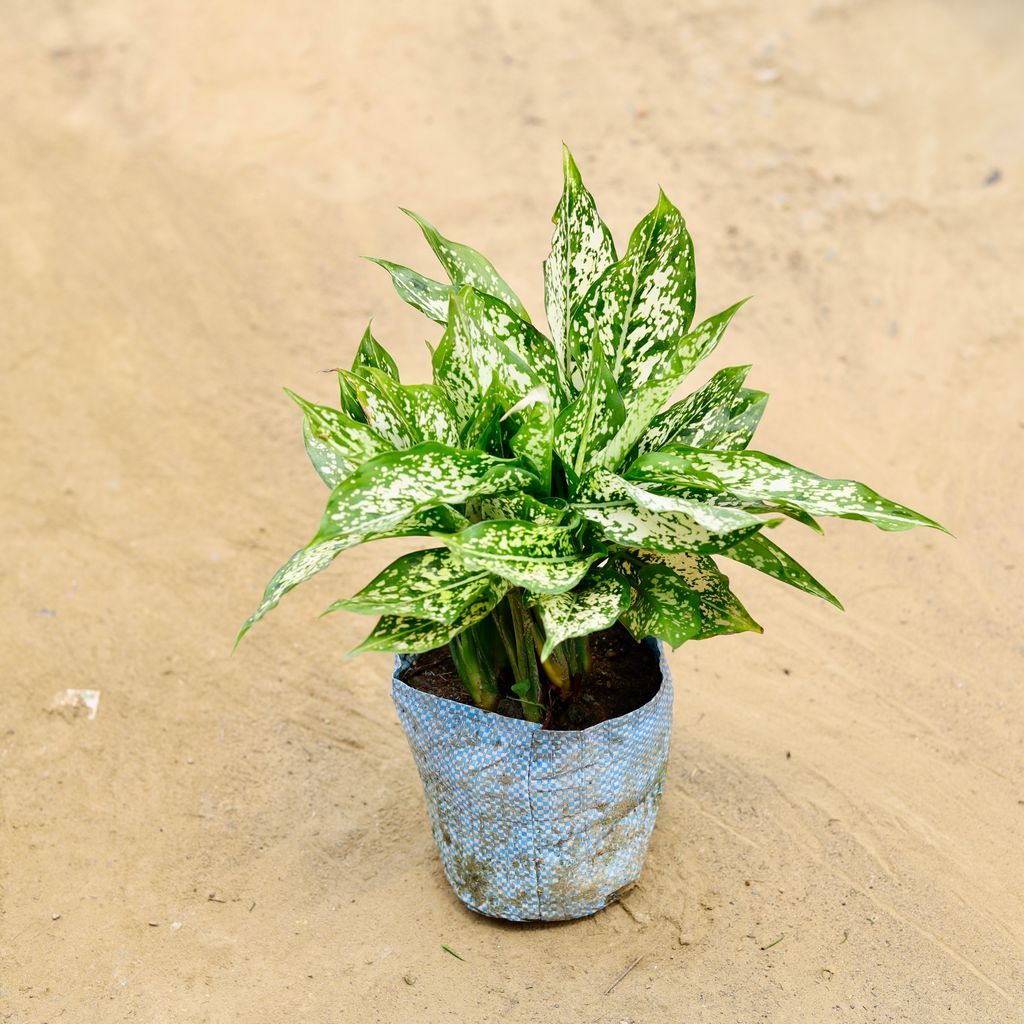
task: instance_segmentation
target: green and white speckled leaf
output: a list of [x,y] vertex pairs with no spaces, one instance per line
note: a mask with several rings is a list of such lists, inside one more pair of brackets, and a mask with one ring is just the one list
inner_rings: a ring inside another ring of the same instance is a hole
[[379,620],[368,638],[350,653],[354,654],[369,651],[381,651],[402,654],[420,653],[441,647],[453,637],[485,618],[503,598],[509,587],[502,581],[498,581],[492,585],[483,589],[464,609],[456,622],[442,623],[430,619],[399,615],[384,615]]
[[842,610],[842,605],[836,597],[821,584],[791,556],[762,533],[747,537],[723,552],[728,557],[752,567],[763,573],[822,599]]
[[468,285],[478,291],[494,297],[509,307],[521,318],[529,323],[529,315],[521,301],[498,273],[491,262],[470,246],[455,242],[445,238],[427,221],[412,211],[403,209],[420,227],[427,241],[448,275],[452,284],[458,289]]
[[[453,292],[449,310],[449,320],[443,335],[432,356],[433,382],[444,391],[454,409],[461,431],[472,431],[482,404],[501,405],[502,390],[498,381],[486,388],[481,387],[470,339],[455,312],[456,297]],[[480,421],[481,426],[489,422],[485,419]]]
[[438,537],[468,568],[486,570],[502,577],[514,586],[522,587],[536,594],[555,594],[570,589],[580,582],[592,563],[607,553],[602,549],[585,551],[580,547],[578,526],[550,526],[518,520],[489,520],[471,526],[454,536]]
[[538,479],[540,492],[545,494],[550,491],[551,486],[555,431],[555,416],[547,386],[541,384],[510,409],[503,419],[510,419],[519,425],[510,440],[511,449],[518,458],[533,469]]
[[742,499],[777,503],[796,507],[812,514],[867,521],[886,531],[906,530],[920,525],[943,529],[938,523],[908,508],[883,497],[865,485],[851,480],[825,478],[763,453],[754,451],[712,452],[681,445],[671,445],[661,450],[641,456],[630,468],[627,475],[634,480],[695,487],[716,491],[726,491]]
[[747,448],[763,415],[769,396],[766,392],[752,389],[742,388],[730,411],[727,422],[715,443],[710,446],[718,450],[731,451],[740,451]]
[[805,511],[797,507],[776,502],[769,506],[765,505],[756,510],[761,512],[774,513],[779,513],[811,529],[820,535],[824,535],[824,529],[815,518]]
[[555,352],[550,342],[498,300],[467,287],[452,296],[447,327],[432,360],[435,381],[447,395],[463,428],[473,420],[488,394],[507,410],[541,386],[546,386],[553,401],[560,407],[563,386]]
[[425,536],[440,532],[456,532],[467,526],[467,519],[446,504],[414,513],[388,529],[359,535],[342,535],[324,540],[315,539],[307,546],[296,551],[270,580],[258,607],[241,628],[235,640],[236,646],[249,629],[277,605],[282,597],[293,588],[329,566],[338,554],[360,542],[407,536]]
[[630,606],[632,596],[630,584],[625,577],[607,567],[592,569],[577,587],[562,594],[542,596],[530,600],[539,615],[546,636],[540,659],[546,661],[557,646],[567,639],[586,636],[611,627]]
[[398,525],[384,532],[370,534],[366,537],[366,541],[401,537],[430,536],[440,533],[456,533],[468,526],[470,522],[461,512],[446,504],[440,504],[417,511],[401,521]]
[[625,392],[632,391],[649,378],[663,360],[665,352],[673,349],[687,332],[693,316],[695,299],[695,275],[692,243],[680,211],[660,191],[656,206],[635,228],[624,257],[601,273],[577,308],[570,326],[570,350],[583,355],[595,344],[601,344],[613,375]]
[[468,352],[476,368],[480,391],[485,393],[495,379],[502,383],[509,405],[518,402],[539,385],[546,386],[555,406],[559,409],[565,389],[557,353],[551,341],[520,317],[501,300],[470,288],[462,288],[453,300],[450,316],[455,318],[457,330],[463,335],[461,349]]
[[415,511],[440,503],[459,504],[476,495],[501,493],[520,490],[535,485],[535,478],[518,464],[477,452],[451,448],[434,443],[425,443],[406,451],[384,453],[363,464],[331,493],[316,540],[350,537],[358,540],[369,534],[389,530]]
[[365,414],[360,404],[355,390],[348,378],[346,371],[338,367],[335,371],[337,375],[339,388],[340,410],[352,419],[360,423],[365,423]]
[[359,541],[346,538],[339,538],[330,542],[312,543],[296,551],[274,575],[267,585],[259,606],[243,625],[235,639],[236,646],[254,624],[261,620],[268,612],[277,606],[281,598],[293,588],[329,566],[337,555]]
[[416,436],[400,411],[391,400],[387,392],[382,389],[371,375],[369,369],[363,369],[361,376],[351,372],[340,371],[345,375],[355,391],[369,426],[386,441],[390,449],[407,449],[419,442]]
[[742,301],[707,319],[677,342],[671,350],[664,353],[660,364],[650,377],[628,396],[625,419],[622,426],[606,447],[598,463],[612,470],[621,465],[662,407],[694,366],[713,351],[734,315],[746,300]]
[[638,443],[639,454],[659,449],[668,443],[683,443],[696,447],[714,447],[716,442],[724,433],[730,421],[732,407],[750,369],[750,365],[726,368],[719,371],[701,388],[656,416]]
[[615,247],[610,231],[599,216],[593,197],[583,184],[579,171],[568,148],[563,146],[564,190],[552,219],[556,226],[549,255],[544,264],[545,306],[552,339],[564,366],[568,366],[569,358],[566,351],[568,327],[577,308],[593,283],[616,259]]
[[424,441],[435,441],[453,447],[459,446],[459,429],[453,408],[441,389],[433,384],[402,385],[395,395],[395,403],[402,409],[416,436]]
[[399,382],[399,373],[397,365],[392,357],[386,350],[373,336],[370,323],[365,330],[357,350],[352,366],[352,371],[358,375],[367,369],[374,368],[380,371],[396,382]]
[[728,581],[709,556],[685,553],[664,556],[653,552],[641,552],[623,562],[634,589],[633,604],[620,620],[637,640],[653,635],[676,647],[688,640],[747,631],[762,632],[761,628],[751,617],[729,588]]
[[552,498],[541,501],[526,493],[493,495],[472,499],[467,508],[474,520],[522,520],[545,525],[556,525],[562,522],[568,513],[568,506],[562,499]]
[[489,451],[491,445],[496,443],[501,431],[501,423],[504,412],[499,396],[501,388],[491,387],[483,396],[475,406],[469,419],[465,421],[460,431],[461,447]]
[[657,494],[604,470],[595,470],[582,480],[572,501],[572,508],[589,521],[599,526],[606,539],[618,544],[670,553],[684,551],[715,553],[724,551],[762,528],[764,523],[746,511],[692,498]]
[[334,487],[357,466],[368,459],[390,449],[391,445],[366,424],[353,419],[339,410],[307,401],[288,389],[286,393],[304,412],[303,433],[307,453],[316,471],[329,486]]
[[316,472],[328,487],[332,489],[348,475],[353,467],[341,449],[329,440],[318,436],[315,425],[309,415],[303,415],[303,436],[305,449]]
[[385,269],[390,275],[395,290],[402,299],[434,321],[443,325],[447,323],[448,310],[452,286],[426,277],[407,267],[377,257],[367,257],[367,259]]
[[600,455],[622,426],[626,413],[621,394],[600,347],[591,350],[590,363],[583,388],[573,402],[565,408],[559,416],[555,428],[555,445],[563,464],[575,479],[599,462]]
[[324,614],[340,609],[363,614],[415,616],[445,623],[455,622],[483,592],[499,583],[498,579],[488,572],[468,569],[456,561],[449,549],[441,547],[412,552],[397,559],[354,596],[334,602]]
[[459,431],[452,405],[439,387],[433,384],[402,385],[383,371],[373,367],[365,367],[359,376],[352,378],[369,423],[396,448],[408,448],[426,441],[433,441],[453,447],[459,445]]

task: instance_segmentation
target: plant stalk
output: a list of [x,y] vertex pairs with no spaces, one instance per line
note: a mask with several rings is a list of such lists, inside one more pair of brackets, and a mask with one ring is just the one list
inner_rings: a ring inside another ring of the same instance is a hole
[[533,613],[531,620],[536,655],[550,683],[557,688],[564,698],[568,698],[571,689],[572,679],[572,673],[562,644],[558,645],[546,659],[542,659],[543,650],[546,640],[545,632],[538,616]]
[[486,647],[482,648],[475,627],[471,626],[450,640],[449,646],[453,661],[463,683],[474,703],[485,710],[494,710],[497,706],[500,694],[496,673],[498,668],[487,655]]
[[512,688],[522,703],[524,715],[529,721],[540,722],[546,709],[543,704],[537,656],[535,650],[531,618],[524,608],[521,590],[517,588],[508,593],[507,602],[510,610],[514,636],[514,646],[516,651],[515,672],[516,681]]

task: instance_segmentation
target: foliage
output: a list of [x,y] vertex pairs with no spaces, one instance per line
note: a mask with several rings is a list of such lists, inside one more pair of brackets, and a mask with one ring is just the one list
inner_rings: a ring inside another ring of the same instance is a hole
[[308,456],[331,492],[317,533],[275,575],[240,637],[292,588],[325,568],[346,548],[382,537],[429,537],[435,546],[400,557],[353,597],[330,606],[380,616],[360,650],[420,653],[446,644],[475,703],[493,709],[503,694],[520,698],[526,717],[540,721],[553,700],[572,700],[587,673],[589,635],[620,622],[638,639],[652,635],[669,643],[761,629],[732,592],[715,558],[735,560],[839,606],[835,597],[762,532],[786,516],[817,528],[816,515],[858,519],[891,531],[938,524],[854,481],[826,479],[749,448],[768,396],[744,386],[750,366],[724,368],[689,396],[663,408],[696,365],[713,351],[742,302],[695,325],[694,248],[683,217],[663,192],[633,232],[621,258],[568,150],[564,151],[564,191],[554,214],[555,231],[543,274],[549,336],[532,324],[524,306],[490,261],[469,246],[446,239],[426,220],[411,213],[450,280],[445,283],[381,259],[400,296],[442,327],[430,384],[403,384],[395,362],[367,327],[350,371],[340,371],[337,409],[298,398]]

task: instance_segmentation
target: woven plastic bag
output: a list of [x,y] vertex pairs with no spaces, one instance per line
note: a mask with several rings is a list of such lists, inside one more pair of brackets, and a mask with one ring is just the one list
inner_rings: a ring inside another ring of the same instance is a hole
[[502,716],[416,690],[397,678],[405,660],[397,659],[391,694],[423,783],[433,833],[448,881],[464,904],[485,915],[514,921],[575,919],[595,913],[640,876],[662,794],[671,731],[672,683],[662,648],[653,639],[644,642],[657,649],[662,677],[660,690],[647,704],[625,715],[579,731],[546,730],[536,724]]

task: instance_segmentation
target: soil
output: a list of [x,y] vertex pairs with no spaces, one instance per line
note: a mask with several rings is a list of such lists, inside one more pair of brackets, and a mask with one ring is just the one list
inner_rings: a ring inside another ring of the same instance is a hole
[[[658,656],[647,646],[637,643],[620,624],[591,636],[591,669],[578,680],[571,700],[561,701],[556,692],[547,694],[548,710],[541,724],[551,730],[580,730],[628,713],[646,704],[657,693],[661,680]],[[445,647],[416,656],[399,676],[408,685],[422,691],[462,703],[472,704],[448,651]],[[494,712],[507,717],[523,718],[521,702],[507,695],[507,689]]]
[[[825,1024],[1019,1024],[1024,998],[1024,649],[1020,620],[1024,581],[1021,268],[1024,264],[1024,21],[1018,0],[694,0],[687,2],[220,0],[21,0],[0,4],[0,1022],[4,1024],[405,1024]],[[349,364],[370,315],[409,382],[427,380],[439,330],[399,300],[384,272],[356,257],[377,254],[437,278],[443,274],[399,203],[488,255],[543,326],[543,277],[566,139],[620,247],[663,188],[684,213],[696,247],[698,321],[753,293],[691,385],[727,365],[754,364],[746,384],[771,393],[757,446],[824,475],[859,478],[954,530],[885,534],[861,523],[825,520],[826,538],[788,521],[771,535],[845,602],[846,614],[737,563],[722,567],[764,632],[689,643],[667,655],[675,683],[674,730],[663,804],[640,883],[615,906],[575,924],[510,927],[465,911],[443,880],[416,771],[389,696],[390,656],[343,657],[372,627],[367,617],[318,611],[356,592],[411,544],[385,540],[342,554],[330,569],[294,592],[230,654],[231,640],[275,569],[315,531],[327,493],[303,455],[297,411],[280,386],[329,404],[338,393],[326,368]],[[95,708],[69,700],[67,689],[99,691]]]

